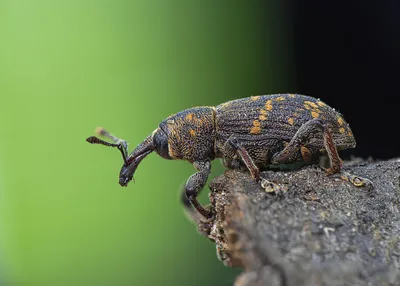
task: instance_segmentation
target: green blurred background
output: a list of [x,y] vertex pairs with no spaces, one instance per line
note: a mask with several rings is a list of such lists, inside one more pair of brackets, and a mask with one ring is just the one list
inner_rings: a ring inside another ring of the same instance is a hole
[[[188,163],[164,160],[153,154],[143,161],[136,174],[136,183],[124,189],[119,186],[117,177],[122,163],[120,154],[114,149],[86,144],[85,138],[94,134],[95,127],[102,126],[128,141],[132,149],[156,128],[159,122],[172,113],[197,105],[216,105],[228,100],[257,94],[281,91],[279,80],[290,59],[281,57],[280,19],[282,15],[279,7],[262,5],[257,1],[106,1],[0,0],[0,123],[2,138],[0,144],[0,284],[32,286],[63,285],[231,285],[239,271],[225,267],[216,258],[214,244],[196,233],[196,226],[186,218],[179,200],[180,188],[195,169]],[[215,161],[211,178],[223,172],[220,163]],[[201,194],[201,201],[207,203],[207,188]],[[290,89],[290,78],[285,78],[285,91]]]

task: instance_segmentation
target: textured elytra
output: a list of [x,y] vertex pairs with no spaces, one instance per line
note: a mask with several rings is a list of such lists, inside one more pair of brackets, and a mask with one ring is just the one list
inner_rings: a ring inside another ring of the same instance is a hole
[[[338,133],[340,128],[344,128],[346,132],[343,137],[347,137],[345,140],[351,141],[353,136],[348,125],[340,114],[320,100],[308,96],[283,94],[284,95],[268,95],[258,96],[256,100],[249,98],[245,98],[231,101],[217,106],[217,132],[227,136],[231,134],[249,134],[255,120],[261,123],[261,130],[260,134],[268,134],[268,138],[283,140],[289,140],[293,137],[294,133],[301,125],[314,118],[319,118],[324,122],[328,122],[333,128],[333,133],[337,135],[335,138],[340,137]],[[345,145],[342,147],[349,147]]]
[[[321,100],[308,96],[296,94],[278,94],[276,95],[266,95],[256,96],[230,101],[217,106],[216,121],[216,129],[218,137],[217,148],[222,150],[223,142],[232,136],[239,138],[252,157],[260,158],[256,164],[260,165],[265,157],[265,163],[269,163],[269,159],[273,154],[282,150],[285,146],[291,140],[302,125],[314,119],[319,119],[323,124],[327,124],[330,128],[335,145],[339,149],[343,149],[355,147],[355,140],[348,124],[340,114]],[[314,158],[318,156],[320,149],[324,149],[322,136],[316,136],[310,139],[303,149],[303,155],[305,148],[311,151],[306,154],[308,155],[312,154]],[[300,151],[297,160],[304,159]]]

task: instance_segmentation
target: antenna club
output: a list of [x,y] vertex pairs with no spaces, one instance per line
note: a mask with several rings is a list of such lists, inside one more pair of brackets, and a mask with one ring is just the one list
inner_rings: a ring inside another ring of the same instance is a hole
[[86,141],[92,144],[96,143],[98,140],[99,139],[94,136],[91,136],[87,138]]
[[107,133],[103,127],[98,127],[95,129],[95,133],[100,136],[103,136]]

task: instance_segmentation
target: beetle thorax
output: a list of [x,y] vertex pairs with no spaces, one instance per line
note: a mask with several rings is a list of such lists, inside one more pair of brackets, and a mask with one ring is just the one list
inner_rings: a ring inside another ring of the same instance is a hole
[[212,160],[215,156],[214,152],[215,134],[215,109],[212,107],[197,107],[182,111],[167,118],[160,124],[160,128],[164,130],[168,137],[169,156],[173,159],[182,159],[192,162],[206,160]]

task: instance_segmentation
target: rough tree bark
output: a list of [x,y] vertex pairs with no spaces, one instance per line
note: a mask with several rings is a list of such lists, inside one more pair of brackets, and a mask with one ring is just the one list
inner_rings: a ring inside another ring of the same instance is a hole
[[400,158],[390,161],[371,163],[364,162],[356,164],[349,163],[343,168],[348,172],[371,179],[376,187],[372,190],[357,188],[335,176],[328,176],[317,166],[308,166],[296,171],[285,172],[279,171],[265,171],[261,176],[280,185],[282,190],[276,194],[267,192],[254,182],[248,173],[236,170],[228,170],[222,175],[214,179],[210,185],[210,206],[214,213],[214,217],[211,221],[199,223],[198,228],[201,233],[215,242],[217,247],[217,254],[224,264],[231,267],[241,267],[245,271],[236,279],[235,286],[266,285],[400,285]]

